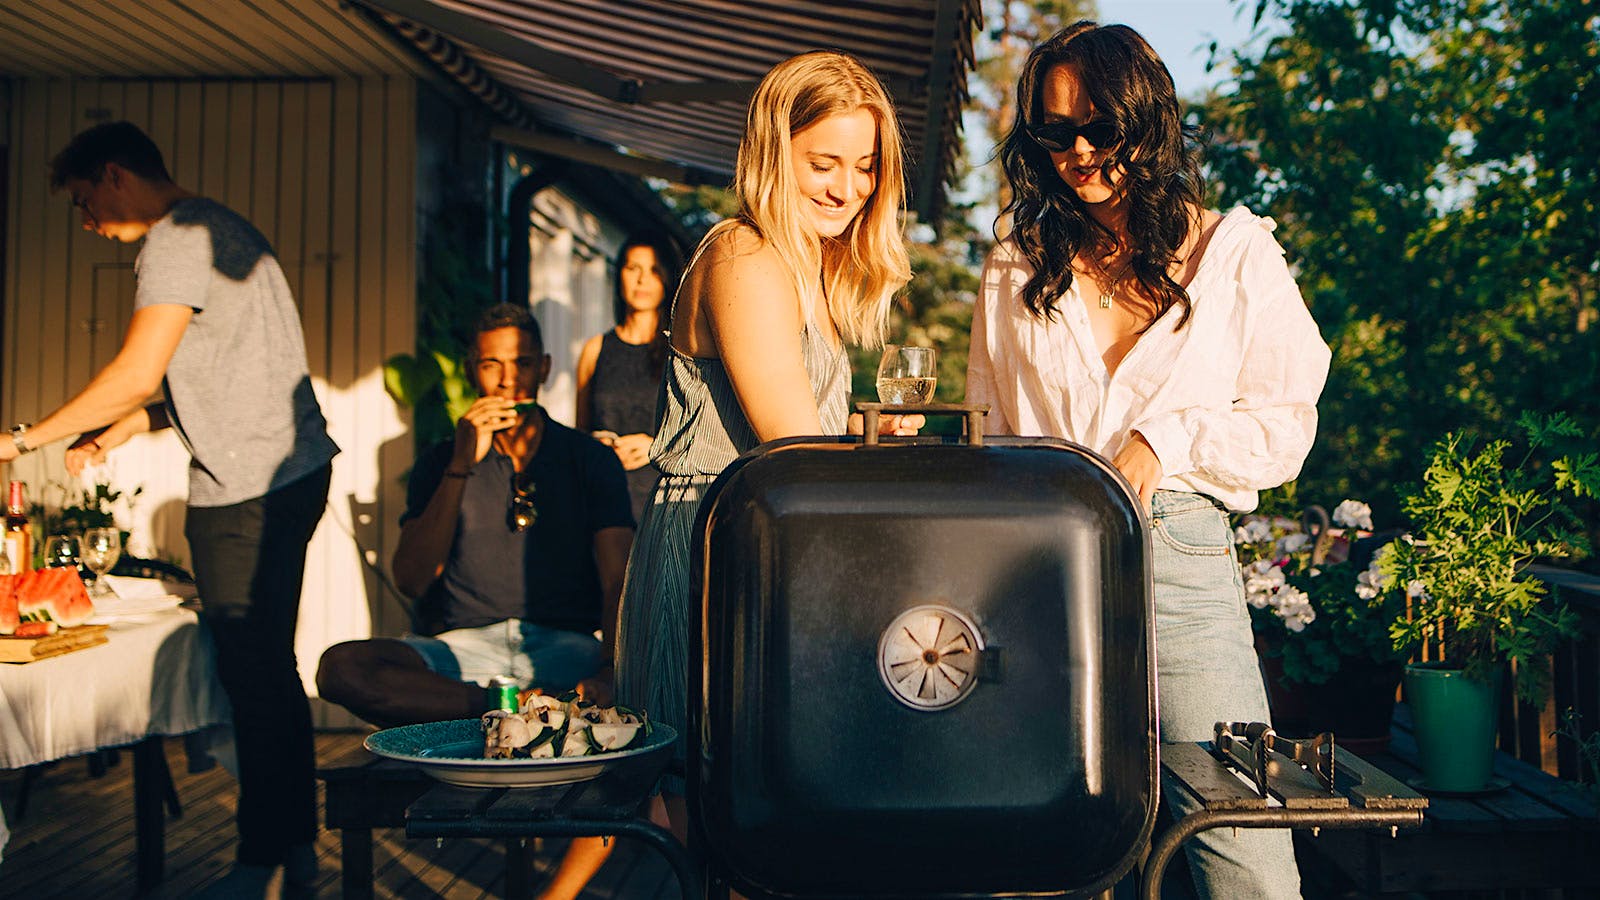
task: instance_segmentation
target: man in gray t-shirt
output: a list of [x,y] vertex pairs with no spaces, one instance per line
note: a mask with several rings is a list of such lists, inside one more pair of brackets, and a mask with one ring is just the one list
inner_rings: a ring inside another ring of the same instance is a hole
[[65,462],[74,475],[138,432],[174,427],[191,456],[189,509],[185,527],[208,627],[215,641],[218,673],[233,707],[240,780],[237,865],[211,891],[224,896],[261,896],[276,866],[285,867],[284,895],[313,893],[316,878],[314,749],[308,703],[295,667],[294,638],[307,545],[326,505],[334,446],[312,389],[297,308],[268,240],[244,218],[215,202],[192,194],[171,181],[159,149],[132,123],[111,121],[79,133],[52,161],[51,188],[68,190],[86,229],[119,242],[145,241],[137,260],[134,310],[119,353],[70,401],[32,426],[16,424],[0,447],[0,463],[76,433]]

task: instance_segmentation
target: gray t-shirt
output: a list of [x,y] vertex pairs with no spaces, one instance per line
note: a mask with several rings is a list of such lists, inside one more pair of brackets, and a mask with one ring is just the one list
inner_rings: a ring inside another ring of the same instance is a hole
[[195,311],[167,368],[165,382],[168,414],[191,456],[189,504],[198,507],[225,506],[253,499],[300,479],[325,465],[339,450],[326,433],[326,425],[310,381],[299,314],[282,271],[267,239],[245,219],[213,200],[186,197],[151,227],[135,264],[137,280],[134,310],[160,304],[182,304]]

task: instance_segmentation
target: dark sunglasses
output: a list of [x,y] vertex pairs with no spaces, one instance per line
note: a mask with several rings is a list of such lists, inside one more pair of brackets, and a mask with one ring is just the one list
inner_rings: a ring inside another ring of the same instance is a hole
[[509,523],[512,531],[520,533],[525,531],[534,524],[537,519],[537,510],[535,506],[533,495],[535,486],[531,483],[526,486],[514,486],[508,513]]
[[1028,127],[1027,132],[1035,142],[1048,151],[1065,152],[1072,150],[1079,135],[1083,136],[1095,149],[1110,148],[1120,140],[1120,132],[1112,121],[1105,119],[1097,119],[1078,126],[1065,121],[1059,121]]

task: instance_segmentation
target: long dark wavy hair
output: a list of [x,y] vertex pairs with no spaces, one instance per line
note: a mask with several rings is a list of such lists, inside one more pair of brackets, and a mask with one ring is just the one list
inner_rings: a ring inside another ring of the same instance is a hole
[[1108,182],[1118,166],[1124,170],[1118,189],[1125,205],[1131,272],[1142,294],[1156,303],[1156,320],[1174,304],[1182,306],[1179,328],[1188,320],[1192,305],[1186,292],[1168,273],[1197,217],[1203,195],[1199,129],[1184,122],[1170,73],[1150,45],[1130,27],[1082,21],[1067,27],[1034,48],[1024,64],[1017,87],[1017,117],[998,152],[1013,195],[1003,211],[1013,217],[1011,238],[1034,270],[1022,292],[1024,305],[1036,318],[1054,319],[1057,298],[1070,288],[1074,277],[1072,262],[1081,251],[1104,252],[1120,249],[1117,236],[1097,221],[1055,170],[1048,152],[1031,138],[1026,128],[1043,121],[1043,86],[1048,73],[1059,65],[1072,65],[1097,114],[1114,122],[1122,139],[1107,155],[1100,170]]
[[663,294],[659,312],[658,327],[649,345],[651,349],[650,360],[653,374],[659,376],[664,368],[667,346],[666,329],[669,325],[673,299],[678,288],[682,272],[682,258],[675,242],[663,232],[640,232],[628,235],[619,247],[613,289],[613,307],[615,322],[620,325],[627,317],[628,307],[624,298],[623,271],[628,251],[636,247],[648,247],[653,250],[663,287]]

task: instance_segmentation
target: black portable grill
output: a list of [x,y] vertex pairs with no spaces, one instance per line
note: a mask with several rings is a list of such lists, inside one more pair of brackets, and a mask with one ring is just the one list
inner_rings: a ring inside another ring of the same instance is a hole
[[690,675],[689,790],[694,837],[711,874],[745,892],[783,897],[924,898],[1092,893],[1110,886],[1135,864],[1152,832],[1157,800],[1153,625],[1147,544],[1136,498],[1110,464],[1082,447],[1056,439],[983,439],[973,427],[969,441],[926,437],[867,444],[850,439],[803,438],[770,443],[740,458],[720,476],[701,503],[694,568],[702,612],[691,656],[704,664]]

